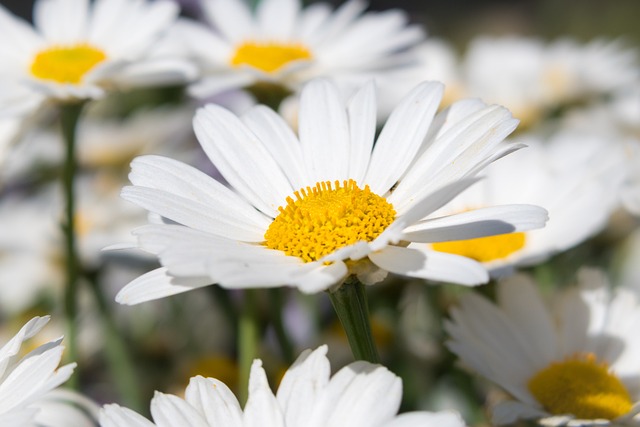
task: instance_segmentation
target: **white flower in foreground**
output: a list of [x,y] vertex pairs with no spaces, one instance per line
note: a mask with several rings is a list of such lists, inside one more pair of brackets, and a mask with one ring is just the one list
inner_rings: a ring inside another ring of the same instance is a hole
[[130,179],[135,186],[123,188],[122,197],[170,220],[172,224],[153,224],[135,230],[139,248],[157,255],[163,267],[146,274],[126,286],[116,298],[120,303],[133,304],[215,283],[231,288],[294,286],[310,294],[341,284],[351,273],[367,284],[378,282],[387,271],[413,277],[474,285],[488,281],[486,269],[471,259],[411,246],[411,242],[431,242],[476,237],[540,227],[546,221],[545,209],[527,205],[496,206],[439,218],[426,218],[477,180],[472,177],[486,165],[521,146],[502,141],[518,124],[506,109],[474,100],[457,103],[434,118],[442,93],[442,84],[430,82],[421,84],[402,101],[389,118],[374,145],[376,110],[374,85],[366,85],[344,107],[334,86],[323,80],[315,80],[305,87],[301,98],[299,140],[278,114],[263,106],[257,106],[239,118],[219,106],[209,105],[197,112],[194,122],[195,132],[203,148],[233,190],[186,165],[157,155],[134,159]]
[[66,381],[72,375],[75,363],[58,368],[64,347],[60,345],[61,338],[40,346],[23,356],[20,353],[23,342],[37,334],[49,321],[49,317],[35,317],[28,322],[11,340],[0,349],[0,426],[31,426],[38,411],[38,400],[42,399],[44,395]]
[[569,290],[556,300],[553,313],[546,308],[533,282],[520,275],[498,284],[497,306],[477,294],[467,294],[461,299],[460,306],[451,311],[452,320],[447,322],[445,327],[451,338],[447,345],[466,364],[507,391],[514,398],[498,404],[493,411],[493,421],[497,424],[508,424],[520,419],[537,419],[544,425],[599,426],[637,424],[640,398],[640,341],[636,338],[640,323],[640,307],[632,292],[622,289],[615,293],[611,293],[604,277],[597,272],[585,271],[580,276],[580,286]]
[[215,379],[198,376],[192,378],[185,392],[185,399],[157,392],[151,402],[151,411],[155,424],[134,412],[114,404],[104,406],[100,416],[101,427],[153,427],[247,427],[251,426],[324,427],[337,426],[370,427],[404,427],[417,426],[460,427],[465,425],[459,414],[443,412],[438,413],[416,412],[397,415],[402,395],[402,380],[384,367],[361,361],[352,363],[342,369],[330,378],[330,364],[326,357],[327,347],[323,345],[314,351],[306,350],[286,372],[275,395],[269,387],[265,372],[259,359],[253,362],[250,376],[248,401],[243,411],[234,395],[225,384]]
[[[481,262],[497,276],[511,271],[514,266],[536,264],[559,252],[566,250],[582,242],[603,229],[612,213],[620,204],[619,193],[627,172],[626,160],[619,144],[612,143],[615,139],[615,133],[565,129],[555,134],[546,141],[539,136],[520,137],[518,141],[526,144],[527,148],[490,165],[485,172],[485,178],[438,211],[436,215],[445,215],[480,207],[511,203],[528,203],[538,205],[548,210],[550,219],[544,228],[540,229],[467,240],[437,243],[430,246],[435,250],[463,255]],[[526,182],[519,181],[518,177],[525,177]]]
[[407,26],[408,16],[400,10],[363,13],[367,2],[359,0],[349,0],[333,13],[327,3],[317,3],[302,9],[301,0],[266,0],[259,2],[254,16],[244,0],[204,0],[203,5],[204,15],[216,31],[192,22],[181,22],[176,29],[182,34],[188,53],[201,65],[202,80],[191,87],[192,93],[201,98],[234,87],[246,87],[258,82],[276,83],[294,89],[315,77],[329,77],[351,79],[386,71],[407,63],[410,58],[405,50],[423,38],[423,32],[418,26]]
[[178,15],[179,9],[174,2],[163,0],[151,2],[144,0],[98,0],[90,4],[89,0],[38,0],[34,6],[34,27],[9,13],[4,7],[0,6],[0,39],[4,40],[0,54],[0,88],[6,87],[11,90],[0,90],[0,113],[21,113],[31,111],[46,99],[77,99],[96,98],[102,96],[106,90],[124,86],[151,85],[185,79],[193,73],[193,67],[184,61],[154,54],[154,49],[160,37],[170,26]]

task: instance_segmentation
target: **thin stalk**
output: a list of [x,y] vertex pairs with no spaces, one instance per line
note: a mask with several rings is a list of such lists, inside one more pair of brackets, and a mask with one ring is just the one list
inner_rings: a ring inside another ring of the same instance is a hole
[[142,403],[140,391],[140,387],[134,364],[132,360],[123,337],[119,331],[109,304],[102,291],[98,283],[97,274],[93,274],[90,278],[91,289],[102,318],[102,324],[105,336],[106,345],[105,348],[105,355],[118,390],[124,401],[127,406],[139,412],[146,410]]
[[[65,145],[65,162],[62,177],[63,191],[65,203],[65,216],[63,220],[62,228],[65,238],[65,249],[66,283],[64,299],[64,307],[67,326],[67,334],[65,341],[69,361],[78,361],[77,336],[77,301],[79,270],[79,263],[76,249],[75,222],[74,218],[75,210],[74,181],[77,167],[76,150],[76,128],[84,106],[82,102],[61,105],[60,117],[62,134]],[[67,383],[72,389],[77,389],[79,382],[77,374],[71,377]]]
[[268,290],[270,316],[272,324],[284,358],[288,365],[294,362],[294,357],[293,347],[284,325],[283,318],[283,303],[284,290],[276,288]]
[[347,336],[354,357],[358,360],[364,360],[373,363],[379,363],[379,357],[370,327],[368,304],[364,285],[354,277],[353,277],[334,291],[329,293],[332,304]]
[[248,289],[244,291],[243,306],[240,315],[238,330],[238,340],[239,375],[239,388],[238,393],[241,405],[246,403],[248,396],[248,388],[251,366],[257,355],[258,333],[257,304],[257,295],[255,290]]

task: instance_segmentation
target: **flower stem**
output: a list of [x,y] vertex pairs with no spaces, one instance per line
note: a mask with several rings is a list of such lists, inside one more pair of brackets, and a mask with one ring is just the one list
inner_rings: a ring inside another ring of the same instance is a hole
[[284,358],[287,364],[292,364],[295,360],[293,346],[287,332],[283,321],[284,303],[283,299],[285,290],[283,289],[274,288],[268,290],[270,316],[272,324]]
[[241,405],[246,403],[248,396],[248,388],[251,366],[257,355],[258,332],[257,305],[257,296],[255,290],[248,289],[244,291],[243,306],[240,315],[238,330],[238,348],[240,369],[239,376],[239,389],[238,393]]
[[[67,335],[65,339],[68,357],[69,361],[78,361],[77,336],[77,303],[79,264],[76,249],[74,212],[75,214],[74,181],[77,167],[76,152],[76,128],[84,106],[84,102],[79,102],[62,105],[60,118],[62,134],[65,145],[65,160],[62,178],[63,190],[65,202],[65,215],[62,226],[65,239],[66,285],[64,299],[64,307],[67,326]],[[77,374],[71,377],[67,383],[72,389],[77,389],[79,381]]]
[[354,357],[358,360],[364,360],[373,363],[379,363],[379,358],[371,330],[369,319],[368,304],[364,285],[352,275],[352,278],[344,283],[336,290],[329,293],[332,304],[345,331]]
[[109,364],[109,367],[119,392],[127,406],[137,411],[143,410],[138,379],[134,364],[126,344],[124,336],[120,333],[110,306],[100,286],[98,278],[99,274],[96,272],[88,276],[90,287],[102,318],[102,326],[106,341],[105,348],[105,356]]

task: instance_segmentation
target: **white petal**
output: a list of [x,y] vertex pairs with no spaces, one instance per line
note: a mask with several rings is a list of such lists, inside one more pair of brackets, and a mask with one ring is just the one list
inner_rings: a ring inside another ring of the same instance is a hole
[[225,384],[218,380],[210,378],[204,378],[200,376],[191,378],[185,392],[185,400],[205,418],[208,426],[217,426],[242,427],[242,410],[238,401],[233,393]]
[[248,112],[243,115],[242,120],[253,133],[262,141],[269,141],[265,146],[266,148],[279,165],[286,175],[292,187],[297,190],[301,188],[309,182],[306,171],[304,167],[304,162],[300,143],[293,131],[282,118],[282,117],[266,106],[260,105],[250,109]]
[[219,30],[226,39],[232,42],[240,42],[255,35],[253,18],[249,9],[244,1],[232,0],[204,0],[202,3],[203,9],[209,21],[214,24],[215,28]]
[[480,263],[465,257],[433,251],[415,245],[405,248],[394,246],[388,246],[380,251],[369,254],[369,259],[375,264],[381,268],[394,273],[407,276],[443,282],[448,282],[471,286],[479,285],[488,282],[489,276],[486,270]]
[[349,179],[349,158],[350,146],[348,125],[345,106],[341,101],[336,87],[327,81],[318,79],[307,84],[303,89],[300,100],[299,125],[300,141],[304,158],[311,181],[306,185],[313,185],[317,182]]
[[249,395],[244,413],[244,427],[285,427],[283,415],[278,403],[269,386],[262,364],[260,360],[254,360],[251,369],[249,383]]
[[247,202],[235,193],[214,179],[194,168],[178,161],[159,156],[141,156],[133,160],[131,164],[132,171],[129,175],[129,179],[134,185],[158,189],[196,201],[207,205],[207,210],[221,211],[221,216],[229,216],[247,223],[248,227],[253,229],[262,235],[271,223],[271,219],[259,213]]
[[345,263],[339,262],[326,266],[316,263],[304,263],[297,258],[293,258],[294,262],[284,259],[280,263],[273,260],[261,261],[257,260],[248,262],[241,259],[221,262],[212,261],[209,267],[210,275],[216,278],[221,286],[229,288],[249,288],[290,286],[297,287],[305,293],[314,293],[322,291],[340,282],[349,273]]
[[188,280],[184,278],[176,278],[167,274],[167,268],[162,267],[151,271],[133,280],[120,290],[116,296],[115,301],[121,304],[133,305],[189,291],[193,289],[211,284],[212,280],[208,277],[195,277]]
[[412,165],[389,198],[396,208],[401,210],[406,208],[405,204],[421,199],[430,189],[439,187],[456,180],[471,176],[479,171],[479,165],[486,166],[488,158],[494,160],[498,151],[503,155],[520,147],[513,144],[500,145],[505,137],[514,130],[517,125],[518,121],[513,119],[509,111],[500,106],[490,106],[469,115],[450,127],[448,131],[438,137]]
[[443,93],[443,84],[436,82],[425,82],[409,93],[394,110],[385,124],[377,140],[365,180],[376,194],[383,195],[398,181],[412,162],[426,135]]
[[381,424],[390,419],[396,414],[400,405],[402,390],[402,380],[382,366],[359,361],[346,366],[333,376],[316,404],[314,411],[309,416],[308,426],[313,427],[332,427],[345,426],[362,427]]
[[121,197],[146,209],[185,226],[231,239],[251,242],[259,242],[264,240],[264,229],[260,229],[238,218],[233,216],[231,212],[226,212],[222,209],[216,209],[206,204],[197,202],[165,191],[143,187],[128,186],[122,189]]
[[225,67],[232,54],[232,46],[226,41],[222,39],[208,28],[201,24],[190,20],[179,20],[175,25],[175,36],[184,40],[184,43],[191,54],[206,66],[219,68],[220,67]]
[[424,221],[404,229],[404,239],[414,242],[423,242],[428,243],[470,239],[514,232],[521,232],[543,227],[548,217],[546,210],[537,206],[527,205],[504,205],[478,209],[448,216]]
[[403,212],[397,212],[401,215],[370,244],[372,250],[378,250],[384,248],[388,243],[397,244],[404,236],[404,230],[409,226],[417,222],[446,204],[471,185],[478,181],[478,179],[463,179],[465,180],[455,181],[433,192],[420,201],[413,203],[410,209]]
[[68,44],[77,43],[83,41],[87,27],[87,21],[89,8],[89,4],[88,0],[45,0],[34,3],[33,16],[34,24],[51,44]]
[[152,58],[154,59],[141,60],[131,63],[119,70],[119,72],[109,77],[110,82],[120,88],[125,89],[163,86],[173,84],[180,84],[188,82],[196,78],[198,72],[196,66],[186,60],[174,58]]
[[34,3],[34,24],[38,28],[48,41],[54,44],[69,44],[81,42],[85,36],[85,32],[87,28],[88,7],[89,3],[88,0],[42,0]]
[[526,276],[518,275],[498,283],[497,292],[497,301],[511,321],[524,337],[529,347],[529,352],[539,365],[540,369],[563,357],[559,349],[554,320],[546,308],[534,282]]
[[174,427],[178,426],[201,427],[210,427],[198,412],[185,401],[175,396],[156,392],[151,402],[151,411],[154,421],[158,427]]
[[256,13],[262,36],[271,39],[290,39],[292,35],[295,23],[297,22],[298,15],[300,8],[300,4],[299,0],[262,0],[258,5]]
[[155,424],[154,424],[142,416],[127,408],[121,407],[116,404],[110,404],[104,406],[102,410],[100,411],[99,420],[101,427],[155,427]]
[[286,426],[300,426],[306,423],[319,395],[329,382],[330,370],[330,365],[326,355],[328,346],[324,345],[313,351],[305,350],[287,371],[282,379],[276,395],[281,408],[284,412]]
[[264,146],[269,141],[261,141],[232,113],[216,105],[210,104],[197,112],[194,121],[194,130],[203,148],[209,157],[232,187],[245,197],[260,210],[274,218],[279,214],[277,208],[285,203],[287,197],[292,195],[293,191],[286,177],[276,162]]
[[179,8],[176,2],[166,0],[146,1],[116,0],[97,0],[94,5],[92,19],[89,25],[90,30],[89,41],[105,49],[109,55],[121,59],[134,60],[146,55],[158,39],[162,32],[167,30],[178,15]]
[[349,176],[362,186],[364,185],[364,178],[370,161],[376,129],[376,98],[375,85],[373,82],[369,82],[353,96],[348,105],[347,111],[348,115],[351,146],[351,150],[349,155],[350,161],[349,172]]

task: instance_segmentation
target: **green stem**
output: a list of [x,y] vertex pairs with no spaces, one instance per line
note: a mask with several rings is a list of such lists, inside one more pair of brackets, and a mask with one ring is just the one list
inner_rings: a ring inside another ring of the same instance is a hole
[[239,366],[239,394],[241,406],[246,403],[248,396],[248,388],[251,366],[257,355],[258,331],[257,306],[257,296],[255,290],[248,289],[244,291],[244,297],[243,306],[240,315],[238,330],[238,340]]
[[[76,249],[74,212],[75,214],[74,181],[77,167],[76,152],[76,128],[85,103],[80,102],[71,104],[65,104],[61,106],[61,128],[66,150],[65,160],[62,178],[65,207],[65,216],[62,226],[65,238],[66,285],[64,299],[64,306],[68,332],[65,341],[69,361],[78,361],[77,336],[77,303],[79,264]],[[73,390],[78,388],[78,375],[73,375],[67,383]]]
[[294,362],[294,357],[293,347],[285,329],[282,315],[283,313],[283,303],[284,289],[268,289],[270,315],[272,324],[284,358],[288,365]]
[[364,360],[373,363],[379,363],[379,358],[372,334],[369,320],[368,305],[364,285],[352,276],[352,278],[339,287],[337,290],[329,293],[332,304],[345,331],[354,357],[358,360]]
[[115,382],[119,392],[127,406],[139,412],[144,411],[140,393],[140,388],[134,364],[125,343],[124,338],[119,331],[108,303],[99,285],[96,273],[90,276],[91,289],[102,318],[102,323],[105,336],[105,355]]

